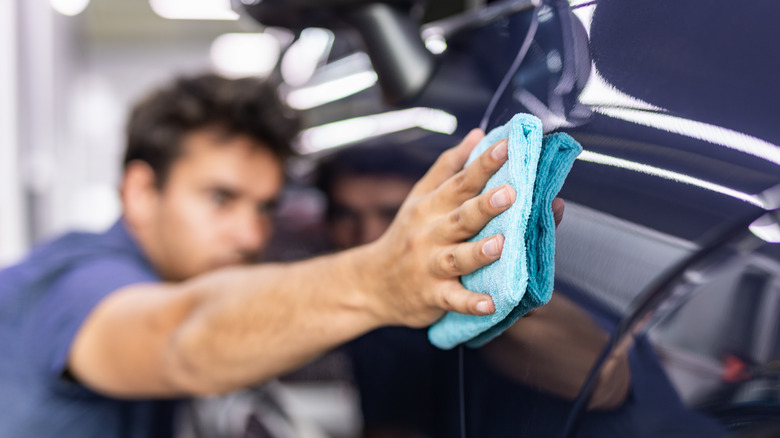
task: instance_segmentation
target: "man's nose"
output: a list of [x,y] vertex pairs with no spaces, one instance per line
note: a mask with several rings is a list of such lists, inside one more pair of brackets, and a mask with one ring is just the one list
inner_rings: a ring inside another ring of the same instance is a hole
[[230,231],[236,244],[242,252],[254,253],[262,250],[270,234],[270,219],[264,218],[260,218],[255,214],[241,214],[233,223],[232,229]]

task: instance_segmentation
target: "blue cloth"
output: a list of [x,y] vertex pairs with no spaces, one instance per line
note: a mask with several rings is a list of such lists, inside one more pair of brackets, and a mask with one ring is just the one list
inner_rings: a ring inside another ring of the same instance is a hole
[[429,340],[439,348],[448,349],[465,342],[472,347],[481,346],[501,333],[527,312],[548,302],[551,296],[554,273],[554,221],[550,203],[560,189],[574,161],[583,149],[573,138],[563,133],[543,137],[541,123],[538,118],[527,114],[517,114],[508,123],[493,130],[476,146],[467,163],[472,161],[493,144],[503,138],[508,138],[508,160],[487,182],[485,191],[506,183],[510,184],[517,193],[516,201],[509,209],[495,218],[471,240],[475,241],[500,233],[506,238],[501,258],[493,263],[461,278],[464,287],[473,291],[487,293],[492,296],[496,311],[486,317],[449,312],[429,329]]
[[129,401],[106,398],[63,376],[71,343],[81,324],[98,303],[111,292],[134,283],[160,281],[122,223],[118,222],[104,234],[71,233],[36,248],[19,264],[0,271],[0,344],[4,350],[0,366],[0,437],[67,438],[71,437],[132,438],[171,437],[175,401]]

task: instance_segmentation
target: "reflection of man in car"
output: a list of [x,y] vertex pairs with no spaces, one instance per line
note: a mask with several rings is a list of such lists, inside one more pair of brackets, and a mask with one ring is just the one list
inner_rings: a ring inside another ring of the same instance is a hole
[[[414,190],[381,240],[355,249],[296,263],[247,266],[266,245],[270,233],[272,209],[283,182],[282,164],[298,125],[276,98],[275,90],[252,79],[232,81],[211,75],[177,80],[141,101],[131,114],[121,190],[123,217],[103,234],[72,233],[36,248],[24,262],[0,272],[0,343],[5,357],[0,362],[0,437],[170,437],[175,400],[193,395],[220,393],[260,382],[296,367],[339,344],[382,325],[426,326],[449,310],[475,314],[491,314],[493,306],[489,296],[462,289],[457,277],[498,259],[500,250],[492,239],[464,244],[456,235],[472,235],[513,202],[515,192],[505,186],[477,196],[487,180],[506,160],[506,143],[499,142],[472,165],[461,168],[482,133],[474,130],[458,147],[446,152]],[[444,274],[431,269],[453,253],[460,268]],[[470,219],[454,228],[444,218],[452,214]]]
[[326,221],[328,234],[333,245],[338,249],[347,249],[374,241],[387,229],[416,181],[425,174],[436,155],[434,150],[422,148],[414,149],[409,147],[381,145],[377,146],[352,147],[327,158],[324,164],[320,166],[317,178],[317,186],[327,197]]
[[[558,398],[574,399],[607,339],[606,333],[595,325],[588,315],[565,297],[555,294],[552,301],[527,318],[522,319],[503,335],[480,350],[466,350],[467,383],[472,403],[467,418],[475,423],[474,436],[517,436],[518,415],[522,409],[510,414],[502,406],[489,413],[484,412],[489,405],[523,403],[523,396],[535,389]],[[351,349],[357,381],[360,388],[366,437],[458,436],[457,378],[457,352],[438,350],[427,341],[425,329],[386,328],[376,331],[354,342]],[[377,144],[346,149],[328,158],[319,169],[318,185],[328,198],[327,229],[333,243],[339,250],[367,243],[378,237],[390,223],[415,181],[423,175],[435,155],[423,147]],[[622,403],[626,396],[630,381],[626,357],[623,353],[604,372],[590,407],[599,410],[614,408]],[[556,222],[560,222],[563,212],[563,201],[557,198],[553,206]],[[536,419],[540,422],[560,422],[562,418]]]

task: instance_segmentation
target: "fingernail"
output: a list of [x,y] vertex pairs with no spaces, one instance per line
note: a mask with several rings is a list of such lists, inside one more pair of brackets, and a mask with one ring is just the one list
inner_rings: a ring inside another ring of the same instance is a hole
[[482,249],[483,253],[489,257],[495,257],[500,255],[500,251],[497,237],[488,241],[484,244]]
[[508,206],[510,203],[510,197],[507,188],[503,188],[492,195],[490,202],[491,206],[495,208],[502,208]]
[[477,303],[476,308],[477,311],[482,314],[487,314],[491,313],[490,309],[490,305],[489,301],[485,300],[484,300]]
[[492,150],[492,157],[497,160],[503,160],[507,158],[508,154],[508,139],[504,139]]

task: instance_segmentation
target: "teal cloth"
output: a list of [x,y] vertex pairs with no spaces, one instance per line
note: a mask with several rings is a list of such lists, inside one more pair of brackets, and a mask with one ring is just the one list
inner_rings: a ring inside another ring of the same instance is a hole
[[554,272],[555,226],[550,203],[561,188],[576,158],[583,149],[572,137],[562,133],[542,136],[542,126],[538,118],[527,114],[517,114],[506,124],[494,129],[476,146],[467,163],[472,161],[493,144],[503,138],[508,138],[508,160],[488,181],[483,192],[508,182],[517,192],[516,201],[509,209],[492,220],[471,240],[475,241],[496,234],[503,234],[505,241],[501,259],[461,278],[462,283],[468,290],[491,294],[495,305],[495,313],[484,316],[467,315],[449,312],[429,329],[429,340],[439,348],[448,349],[464,343],[471,347],[481,346],[497,336],[527,312],[548,302],[552,294]]

